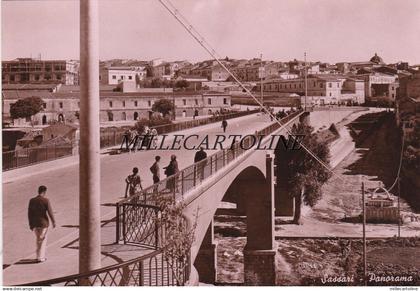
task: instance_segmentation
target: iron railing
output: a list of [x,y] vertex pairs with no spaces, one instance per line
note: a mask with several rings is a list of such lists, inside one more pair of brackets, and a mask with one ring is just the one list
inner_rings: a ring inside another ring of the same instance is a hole
[[189,278],[190,271],[190,264],[188,263],[182,265],[178,264],[173,265],[168,263],[162,250],[156,250],[144,256],[121,263],[98,269],[90,272],[62,277],[49,280],[40,281],[19,285],[22,286],[180,286],[185,285]]
[[[170,196],[176,201],[184,196],[184,194],[191,190],[221,169],[230,163],[247,150],[252,147],[255,138],[262,136],[266,136],[281,127],[276,121],[260,131],[256,131],[253,136],[248,136],[239,142],[234,143],[231,148],[224,149],[217,152],[203,160],[191,165],[174,175],[170,176],[130,197],[124,199],[116,203],[116,242],[122,241],[143,244],[146,242],[145,238],[151,238],[152,236],[150,228],[145,228],[142,223],[141,212],[145,213],[157,205],[156,199],[161,195],[166,195]],[[281,119],[281,123],[284,124],[299,115],[302,111],[297,111]],[[140,210],[143,206],[146,209]],[[154,232],[158,233],[158,229]]]
[[4,172],[5,171],[30,165],[35,164],[42,162],[47,161],[58,159],[64,157],[71,156],[73,151],[73,145],[55,145],[53,146],[45,146],[29,148],[21,149],[10,151],[3,152],[2,156],[3,160],[2,168]]

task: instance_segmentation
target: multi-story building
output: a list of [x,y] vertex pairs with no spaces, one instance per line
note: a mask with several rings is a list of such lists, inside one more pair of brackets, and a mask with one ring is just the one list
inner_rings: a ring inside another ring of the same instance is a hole
[[78,65],[76,61],[62,60],[44,60],[28,58],[20,58],[10,61],[2,61],[2,83],[7,84],[53,83],[59,83],[67,85],[74,85],[78,84]]
[[[307,101],[317,105],[334,104],[343,104],[349,102],[356,102],[360,104],[365,102],[364,87],[364,82],[358,79],[337,75],[309,75],[307,79]],[[295,93],[301,96],[305,95],[305,78],[285,79],[273,79],[264,81],[263,86],[264,92],[272,93],[276,92],[285,93]]]
[[373,72],[359,74],[355,76],[359,79],[363,80],[365,83],[365,94],[366,98],[371,100],[376,99],[380,97],[384,97],[390,100],[395,100],[397,88],[398,88],[398,74],[393,74],[383,73],[372,71]]
[[134,81],[132,82],[143,80],[146,76],[147,72],[145,67],[109,67],[104,69],[100,75],[100,80],[102,84],[116,85],[121,82],[126,81]]
[[[219,92],[190,92],[186,91],[182,92],[124,92],[100,91],[100,122],[116,121],[134,121],[140,118],[150,118],[153,104],[158,100],[163,99],[167,99],[174,102],[176,115],[185,117],[192,116],[197,109],[200,115],[206,115],[211,114],[222,109],[229,109],[231,106],[231,95]],[[44,125],[54,121],[77,122],[80,105],[80,92],[74,88],[68,91],[63,88],[57,92],[37,91],[28,91],[4,90],[2,93],[3,105],[2,107],[3,119],[10,119],[10,105],[19,99],[27,97],[36,96],[44,100],[43,110],[31,118],[35,124]],[[14,125],[26,125],[30,123],[30,120],[19,119],[13,121]]]

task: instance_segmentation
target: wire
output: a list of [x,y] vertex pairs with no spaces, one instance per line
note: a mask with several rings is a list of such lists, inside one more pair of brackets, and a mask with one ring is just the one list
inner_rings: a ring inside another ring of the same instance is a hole
[[[158,0],[176,19],[188,32],[209,54],[242,88],[245,92],[249,94],[260,107],[280,125],[280,129],[285,129],[288,134],[292,134],[290,130],[286,127],[266,108],[264,106],[251,92],[248,88],[246,88],[238,78],[221,62],[216,51],[205,39],[188,21],[171,2],[170,0],[165,1],[169,3],[168,5],[164,3],[164,0]],[[305,150],[317,161],[325,168],[334,175],[344,182],[345,180],[340,176],[333,172],[328,165],[327,165],[309,149],[301,142],[300,143],[301,147]],[[169,7],[171,5],[172,9]]]

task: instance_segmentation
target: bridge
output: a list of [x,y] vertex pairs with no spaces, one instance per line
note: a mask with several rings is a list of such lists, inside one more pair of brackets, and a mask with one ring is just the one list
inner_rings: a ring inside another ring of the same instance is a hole
[[[216,274],[216,248],[213,240],[212,221],[214,214],[222,200],[236,201],[240,210],[246,212],[248,219],[248,242],[245,255],[246,278],[256,284],[272,284],[275,276],[273,242],[274,238],[273,231],[274,223],[273,154],[263,150],[246,149],[250,147],[251,140],[249,135],[240,148],[238,142],[233,148],[216,151],[204,161],[202,161],[203,176],[197,174],[197,169],[202,165],[196,164],[187,167],[178,174],[149,187],[132,198],[122,200],[116,204],[116,220],[112,220],[110,227],[114,229],[116,246],[136,246],[143,250],[137,252],[141,257],[128,257],[118,264],[110,264],[102,269],[83,274],[72,275],[48,280],[29,283],[31,285],[82,285],[88,277],[89,284],[110,285],[176,285],[198,283],[198,275],[201,282],[214,282]],[[153,204],[153,198],[157,191],[162,192],[167,191],[167,182],[177,184],[172,194],[176,201],[181,201],[185,204],[184,215],[189,225],[197,224],[194,234],[194,239],[188,263],[179,268],[183,279],[173,275],[164,256],[161,246],[165,236],[162,229],[156,226],[156,222],[153,218],[160,212]],[[253,132],[248,129],[242,132],[249,134],[253,133],[266,136],[262,141],[262,146],[270,141],[269,134],[284,134],[277,123],[268,121],[261,129]],[[281,121],[289,127],[298,122],[302,118],[303,112],[296,112]],[[246,119],[248,125],[251,118],[257,121],[268,117],[254,116],[238,118],[238,120]],[[198,217],[193,216],[198,207]],[[9,276],[6,268],[5,279]],[[248,183],[251,178],[253,183]]]
[[[215,283],[216,279],[217,258],[217,246],[214,241],[213,218],[221,202],[225,201],[236,202],[238,211],[247,214],[247,243],[244,251],[245,285],[275,285],[276,278],[274,240],[275,197],[274,192],[274,150],[257,150],[251,147],[252,139],[249,135],[241,146],[237,143],[230,149],[225,149],[215,153],[206,159],[190,166],[179,173],[148,188],[135,196],[119,202],[117,206],[117,242],[140,244],[152,241],[159,246],[159,240],[165,240],[165,231],[164,226],[158,226],[157,230],[153,219],[149,219],[150,223],[145,223],[145,217],[156,215],[153,211],[156,194],[167,192],[168,184],[173,186],[169,193],[176,202],[184,204],[184,214],[188,226],[196,225],[194,233],[194,239],[190,252],[190,270],[189,284],[194,283],[193,277],[197,271],[199,281],[206,283]],[[286,128],[290,128],[300,122],[308,114],[303,112],[296,112],[281,120],[284,127],[275,122],[254,134],[264,136],[261,145],[265,145],[271,141],[271,134],[287,135]]]

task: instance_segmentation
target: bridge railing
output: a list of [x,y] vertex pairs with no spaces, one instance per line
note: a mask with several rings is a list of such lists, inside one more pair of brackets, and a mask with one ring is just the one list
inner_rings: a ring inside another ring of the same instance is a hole
[[[255,138],[261,136],[265,136],[277,130],[281,126],[276,122],[257,132],[252,136],[248,136],[241,141],[234,144],[230,147],[219,151],[199,162],[193,164],[173,175],[143,190],[132,196],[122,200],[116,203],[116,242],[122,241],[140,244],[145,244],[152,236],[150,232],[151,226],[147,227],[143,227],[142,221],[148,217],[142,217],[140,212],[152,207],[156,204],[157,194],[170,196],[175,200],[182,199],[185,194],[202,183],[202,182],[233,161],[244,152],[251,148]],[[299,115],[303,111],[297,111],[287,116],[280,120],[282,125]],[[146,208],[143,210],[137,210],[142,204]],[[158,229],[154,232],[158,233]]]
[[3,171],[5,171],[26,166],[57,159],[64,157],[71,156],[73,152],[73,145],[50,145],[48,146],[43,146],[28,148],[20,149],[11,151],[7,151],[2,153],[3,164],[2,167]]
[[162,250],[156,250],[146,255],[128,261],[85,273],[66,276],[49,280],[33,282],[20,285],[21,286],[180,286],[185,285],[189,278],[190,271],[190,264],[186,264],[182,266],[178,265],[169,264],[165,258]]

